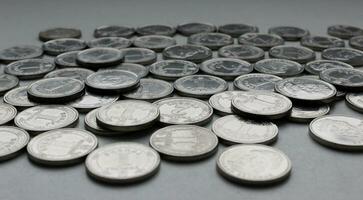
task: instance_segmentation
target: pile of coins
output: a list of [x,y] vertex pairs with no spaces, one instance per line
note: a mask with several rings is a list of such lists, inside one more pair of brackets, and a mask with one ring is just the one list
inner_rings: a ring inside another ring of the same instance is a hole
[[[19,45],[0,50],[0,60],[7,65],[0,77],[0,90],[4,103],[0,104],[0,160],[7,160],[19,154],[26,147],[29,158],[32,162],[47,166],[65,166],[85,161],[86,171],[95,180],[111,183],[126,183],[143,180],[157,173],[162,159],[178,162],[193,162],[210,157],[216,153],[219,142],[229,146],[218,156],[216,163],[218,172],[229,180],[244,184],[270,184],[283,180],[289,176],[292,166],[290,159],[281,150],[268,146],[278,139],[278,122],[287,120],[302,123],[310,123],[310,136],[321,145],[341,150],[363,150],[363,121],[352,117],[328,115],[331,105],[345,97],[347,105],[358,112],[363,112],[363,71],[354,69],[363,65],[363,29],[348,25],[330,25],[327,30],[328,35],[312,35],[308,30],[291,26],[281,26],[269,28],[268,33],[260,33],[258,27],[244,24],[228,24],[217,27],[206,23],[185,23],[175,27],[164,25],[151,25],[135,28],[120,26],[101,26],[94,31],[94,39],[87,41],[81,39],[81,30],[70,28],[53,28],[39,32],[39,39],[44,42],[42,47],[31,45]],[[155,130],[150,137],[150,146],[132,142],[117,142],[99,147],[97,137],[130,135],[150,129]],[[79,119],[79,113],[84,113],[84,128],[75,128]],[[186,43],[178,44],[174,34],[185,35]],[[210,123],[213,117],[217,118],[209,128],[202,127]]]

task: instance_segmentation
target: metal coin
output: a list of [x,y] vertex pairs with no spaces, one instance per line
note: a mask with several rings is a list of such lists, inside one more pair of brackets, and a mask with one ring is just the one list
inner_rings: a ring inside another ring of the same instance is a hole
[[322,105],[324,106],[312,106],[306,107],[308,106],[300,107],[301,106],[297,107],[295,106],[293,107],[289,117],[289,120],[297,122],[303,122],[301,123],[309,122],[314,119],[325,115],[329,113],[330,109],[331,108],[327,105]]
[[195,45],[177,45],[166,48],[162,53],[164,59],[170,59],[185,60],[190,61],[196,63],[200,63],[208,59],[212,58],[212,51],[208,48],[203,46]]
[[148,67],[143,66],[143,65],[131,63],[122,63],[116,66],[104,68],[101,68],[97,71],[114,70],[123,70],[135,73],[140,78],[146,77],[148,75],[149,71]]
[[218,27],[218,32],[219,32],[230,35],[230,36],[234,37],[238,37],[246,33],[255,33],[259,32],[259,31],[258,27],[245,24],[235,23],[231,24],[226,24]]
[[310,73],[315,75],[319,75],[319,73],[327,69],[334,68],[354,68],[350,65],[339,61],[329,60],[316,60],[310,62],[305,65],[305,70]]
[[274,123],[270,122],[260,122],[249,120],[247,120],[235,115],[229,115],[218,119],[214,121],[212,127],[212,131],[224,142],[228,144],[268,144],[276,140],[278,135],[278,127]]
[[113,66],[119,64],[123,61],[124,57],[124,56],[120,50],[113,48],[100,47],[96,48],[93,48],[85,50],[82,51],[77,54],[77,58],[76,60],[78,64],[84,67],[95,68],[106,67]]
[[87,46],[85,41],[78,39],[68,38],[65,38],[61,39],[51,40],[44,43],[42,47],[43,47],[44,52],[49,55],[56,56],[63,53],[71,51],[81,50],[86,48]]
[[351,47],[362,51],[363,49],[363,36],[355,36],[349,39],[349,44]]
[[102,26],[95,29],[94,33],[94,37],[98,38],[103,37],[121,37],[130,38],[135,32],[136,31],[132,28],[124,26],[110,25],[105,25],[107,26]]
[[194,63],[189,61],[179,60],[161,60],[150,65],[150,73],[155,77],[160,79],[169,80],[175,80],[182,77],[195,74],[199,71],[199,66]]
[[97,124],[101,127],[109,130],[125,132],[130,132],[142,130],[149,128],[159,119],[160,114],[157,106],[153,104],[149,103],[145,101],[135,100],[122,100],[105,106],[101,107],[96,114]]
[[136,33],[143,36],[150,35],[157,35],[168,36],[172,36],[175,34],[176,30],[175,28],[167,25],[147,25],[145,26],[139,27],[136,29]]
[[198,98],[208,98],[214,94],[224,91],[228,89],[228,83],[224,80],[220,78],[214,76],[206,75],[192,75],[184,77],[177,79],[174,83],[174,87],[177,92],[181,95],[186,96]]
[[80,162],[91,152],[97,147],[98,143],[96,136],[89,132],[81,129],[67,128],[63,129],[52,130],[38,135],[31,139],[27,147],[28,154],[30,159],[35,162],[46,165],[54,165],[56,166],[74,164]]
[[55,69],[55,66],[53,62],[48,60],[42,59],[24,59],[26,60],[22,60],[11,63],[5,67],[5,73],[10,74],[16,76],[20,79],[22,80],[31,79],[36,79],[41,78],[46,74]]
[[17,45],[19,46],[15,46],[0,50],[0,60],[6,63],[9,63],[15,61],[26,59],[36,58],[42,56],[43,52],[43,49],[40,47],[32,45]]
[[0,129],[0,145],[1,143],[0,150],[0,161],[2,161],[10,159],[16,156],[28,143],[30,139],[30,137],[28,133],[24,130],[19,128],[8,126],[1,126]]
[[209,98],[209,103],[213,108],[216,114],[222,115],[226,115],[231,114],[233,113],[231,109],[231,102],[233,98],[239,95],[240,91],[226,91],[219,93],[215,94]]
[[333,148],[341,150],[363,150],[363,135],[362,120],[357,118],[342,116],[338,116],[328,115],[326,116],[320,117],[313,120],[310,124],[309,128],[310,132],[310,136],[317,142],[323,145]]
[[44,78],[48,78],[63,77],[76,79],[81,81],[85,81],[86,78],[90,75],[94,73],[94,71],[82,68],[64,68],[66,69],[61,69],[53,71],[44,76],[46,77]]
[[202,125],[208,123],[212,118],[213,112],[213,108],[207,103],[203,101],[197,99],[191,98],[179,98],[176,97],[172,98],[165,98],[153,103],[158,106],[160,113],[160,117],[159,121],[163,124],[170,125]]
[[17,111],[15,107],[11,105],[2,103],[0,103],[0,125],[3,125],[8,123],[14,119],[17,114]]
[[301,45],[317,51],[321,51],[328,48],[339,47],[343,47],[345,46],[345,42],[341,39],[335,37],[325,36],[304,36],[300,41]]
[[279,77],[274,75],[258,73],[250,73],[252,74],[248,74],[242,75],[236,78],[233,83],[234,87],[240,89],[240,90],[251,91],[274,91],[275,86],[276,82],[277,82],[283,79]]
[[181,34],[185,36],[188,36],[199,33],[204,33],[215,32],[217,28],[216,27],[215,25],[208,23],[193,22],[189,23],[179,24],[177,27],[177,31]]
[[4,74],[1,74],[0,77],[0,95],[2,95],[6,92],[12,89],[17,86],[18,86],[19,82],[19,80],[16,76]]
[[363,91],[363,71],[355,69],[345,68],[330,68],[332,69],[327,69],[321,72],[320,75],[320,79],[327,82],[332,84],[342,91]]
[[54,59],[54,61],[57,67],[61,68],[72,67],[79,67],[78,63],[76,62],[77,56],[80,51],[70,51],[72,52],[68,52],[60,54]]
[[288,77],[295,76],[302,73],[304,71],[304,67],[300,64],[294,61],[283,59],[265,59],[259,61],[255,63],[254,68],[257,71],[261,73],[269,74],[278,76],[283,77]]
[[61,27],[57,28],[53,28],[42,31],[39,34],[39,39],[44,42],[47,41],[56,39],[67,38],[80,38],[81,36],[81,30],[72,28],[64,28]]
[[90,154],[88,156],[85,163],[87,172],[91,177],[97,180],[109,183],[127,183],[140,181],[148,178],[157,173],[160,165],[160,156],[155,150],[142,144],[127,142],[118,142],[101,147],[97,149]]
[[315,59],[316,55],[315,56],[315,52],[310,49],[305,47],[298,46],[280,45],[282,46],[278,46],[272,47],[269,51],[269,56],[273,58],[286,59],[297,62],[301,64],[304,64]]
[[187,42],[189,44],[195,45],[199,45],[207,47],[213,50],[215,50],[227,45],[233,44],[234,40],[232,37],[226,34],[220,33],[197,33],[199,34],[194,34],[188,37]]
[[153,101],[170,96],[173,92],[174,89],[172,84],[168,83],[168,82],[156,79],[141,79],[140,82],[140,86],[136,89],[132,91],[123,94],[121,95],[127,98],[141,100],[149,101]]
[[170,46],[176,45],[176,43],[177,43],[175,39],[171,37],[159,35],[149,35],[145,36],[142,36],[134,39],[133,44],[135,46],[141,48],[145,48],[153,50],[157,52],[159,52],[166,48]]
[[200,64],[200,70],[207,74],[217,76],[222,78],[226,80],[229,80],[233,79],[238,76],[243,74],[247,74],[253,71],[253,66],[249,63],[245,61],[239,59],[227,58],[215,58],[213,59],[207,60]]
[[161,154],[165,159],[177,161],[194,161],[203,159],[208,157],[212,155],[217,151],[218,143],[218,139],[213,132],[208,129],[202,127],[191,125],[173,125],[158,130],[151,135],[150,139],[150,143],[151,147]]
[[274,34],[278,35],[284,39],[284,40],[291,41],[297,41],[301,39],[301,38],[310,34],[308,30],[297,27],[291,26],[275,26],[277,27],[273,27],[269,28],[268,33],[270,34]]
[[353,109],[359,112],[363,112],[363,93],[348,93],[345,97],[347,105]]
[[27,90],[28,86],[24,86],[22,87],[18,87],[11,90],[7,92],[4,96],[4,102],[13,106],[20,110],[23,110],[27,108],[32,107],[37,105],[37,103],[29,101],[27,93]]
[[99,109],[98,107],[97,109],[95,109],[86,114],[86,115],[84,118],[84,123],[85,129],[95,134],[104,136],[120,134],[120,132],[110,131],[111,130],[106,130],[102,128],[97,125],[96,115]]
[[85,95],[76,100],[69,103],[67,104],[70,106],[77,109],[80,112],[84,113],[96,108],[113,103],[118,100],[119,96],[117,95],[100,95],[87,92],[86,91]]
[[245,184],[251,184],[255,185],[270,184],[281,181],[285,179],[289,176],[292,167],[290,159],[281,151],[275,148],[263,145],[236,145],[228,148],[218,157],[217,164],[217,169],[220,174],[227,179],[234,182]]
[[218,54],[219,56],[223,57],[239,59],[244,60],[250,62],[256,62],[263,59],[265,57],[265,53],[261,48],[249,45],[227,45],[229,46],[225,46],[219,49]]
[[91,40],[87,42],[87,46],[91,48],[102,47],[112,48],[121,49],[127,48],[131,46],[132,42],[128,39],[120,37],[101,37],[103,38],[98,38]]
[[248,33],[241,35],[238,39],[238,41],[240,44],[249,45],[255,46],[260,48],[264,50],[267,50],[271,48],[272,47],[284,44],[284,40],[279,36],[274,34],[252,33]]
[[337,37],[343,39],[348,39],[354,36],[361,35],[363,35],[363,29],[361,29],[361,28],[349,25],[333,25],[328,27],[327,32],[329,35]]
[[358,50],[349,48],[331,48],[324,50],[321,55],[322,59],[333,60],[340,61],[351,65],[354,67],[363,65],[363,51]]
[[128,48],[126,49],[122,49],[122,53],[124,54],[124,62],[128,63],[132,63],[144,65],[148,65],[153,63],[156,62],[157,58],[157,54],[152,50],[143,48]]

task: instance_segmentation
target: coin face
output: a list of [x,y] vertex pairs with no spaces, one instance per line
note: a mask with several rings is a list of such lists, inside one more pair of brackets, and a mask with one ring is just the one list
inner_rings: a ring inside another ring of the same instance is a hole
[[68,106],[58,105],[42,105],[29,108],[21,112],[16,116],[14,121],[15,125],[28,131],[33,133],[37,133],[55,129],[74,126],[78,120],[78,112],[74,109]]
[[95,134],[100,135],[111,135],[120,134],[123,132],[119,132],[107,130],[102,128],[97,125],[96,115],[99,109],[98,107],[97,109],[95,109],[86,114],[86,115],[84,118],[84,125],[86,130],[90,131]]
[[143,66],[143,65],[131,63],[122,63],[118,65],[113,67],[101,68],[97,71],[112,70],[123,70],[135,73],[139,78],[142,78],[147,76],[149,72],[149,71],[148,67]]
[[29,101],[27,93],[27,90],[28,86],[24,86],[22,87],[18,87],[11,90],[4,95],[4,102],[13,106],[14,106],[20,110],[26,109],[27,108],[32,107],[37,105],[37,103]]
[[212,155],[217,150],[218,142],[218,138],[208,129],[197,126],[191,125],[173,125],[160,129],[153,133],[150,139],[150,146],[160,153],[166,159],[180,161],[193,161],[202,159]]
[[168,83],[168,82],[156,79],[141,79],[140,82],[140,86],[136,89],[132,91],[122,94],[124,97],[132,99],[136,99],[140,100],[151,101],[157,100],[171,95],[172,94],[174,89],[172,84]]
[[229,58],[241,59],[250,62],[258,62],[256,61],[261,60],[265,57],[265,53],[261,48],[249,45],[227,45],[229,46],[225,46],[219,49],[218,54],[219,56]]
[[195,45],[177,45],[166,48],[162,53],[164,59],[170,59],[185,60],[190,61],[195,63],[199,63],[211,58],[212,58],[212,51],[208,48],[203,46]]
[[100,108],[96,115],[98,125],[103,128],[116,131],[128,132],[141,130],[149,128],[159,119],[159,111],[157,106],[153,104],[144,101],[136,100],[121,100],[123,101],[118,101],[109,105],[104,106]]
[[3,125],[8,123],[14,119],[17,114],[17,112],[16,108],[8,104],[0,103],[0,125]]
[[199,67],[194,63],[189,61],[179,60],[161,60],[150,65],[150,73],[154,76],[161,79],[168,80],[175,80],[181,77],[182,77],[195,74],[199,71]]
[[96,136],[89,132],[81,129],[69,128],[59,129],[49,131],[38,135],[33,138],[28,144],[27,149],[29,156],[32,161],[47,165],[62,165],[73,164],[82,161],[85,156],[86,156],[96,148],[98,143]]
[[18,86],[19,82],[19,80],[16,76],[5,74],[1,74],[0,77],[0,95],[1,95],[15,87]]
[[104,47],[110,48],[123,49],[131,46],[132,42],[128,39],[120,37],[101,37],[103,38],[98,38],[91,40],[87,42],[87,46],[91,48]]
[[295,106],[293,107],[291,112],[289,118],[291,121],[300,122],[309,122],[314,119],[325,115],[329,113],[330,109],[331,108],[327,105],[322,105],[324,106],[312,106],[306,107],[308,106],[300,107],[302,106],[297,107]]
[[213,50],[215,50],[227,45],[233,44],[234,40],[232,37],[226,34],[220,33],[197,33],[199,34],[194,34],[188,37],[187,42],[190,44],[195,45],[199,45],[207,47]]
[[210,121],[212,117],[213,112],[213,108],[207,103],[203,101],[197,99],[191,98],[165,98],[153,103],[158,106],[160,113],[160,117],[159,121],[164,124],[173,125],[188,125],[186,124],[200,125],[204,124]]
[[331,48],[324,50],[321,55],[322,59],[333,60],[340,61],[351,65],[355,67],[356,66],[362,66],[363,64],[363,52],[359,50],[348,48]]
[[349,39],[349,45],[353,48],[360,50],[363,50],[363,36],[355,36]]
[[323,145],[333,148],[343,150],[363,150],[363,133],[362,120],[355,118],[343,116],[337,116],[329,115],[327,116],[319,117],[311,122],[309,127],[310,131],[310,135],[314,140]]
[[121,37],[130,38],[135,32],[136,31],[132,28],[124,26],[112,25],[105,25],[107,26],[102,26],[95,29],[94,33],[94,37],[96,38],[105,37]]
[[208,23],[194,22],[189,23],[179,24],[177,27],[177,31],[181,34],[185,36],[189,36],[194,34],[201,33],[215,32],[216,30],[216,29],[215,25]]
[[248,74],[242,75],[236,78],[233,83],[235,87],[241,90],[250,91],[254,91],[258,90],[265,91],[274,91],[275,87],[275,84],[279,81],[283,79],[279,77],[274,75],[258,73],[252,73]]
[[76,79],[81,81],[85,81],[88,76],[94,73],[94,71],[82,68],[63,68],[65,69],[61,69],[53,71],[49,73],[44,77],[47,78],[53,78],[60,77],[71,78]]
[[332,84],[337,87],[337,88],[345,91],[349,90],[350,91],[363,91],[363,72],[359,70],[355,69],[343,68],[330,68],[332,69],[327,69],[321,72],[320,75],[320,79],[327,82]]
[[275,148],[263,145],[236,145],[227,149],[218,157],[217,164],[217,168],[221,175],[228,179],[235,182],[246,184],[265,184],[274,183],[282,180],[288,177],[290,173],[291,169],[291,162],[289,158],[281,151]]
[[258,27],[246,24],[236,23],[232,23],[234,24],[228,24],[222,25],[218,27],[218,32],[219,32],[230,35],[230,36],[234,37],[238,37],[246,33],[255,33],[259,32],[259,31]]
[[46,74],[51,71],[55,69],[55,66],[53,62],[48,60],[40,59],[24,59],[26,60],[22,60],[14,62],[13,62],[6,66],[5,71],[8,75],[9,74],[16,76],[20,79],[24,80],[25,79],[35,79],[43,77]]
[[269,52],[269,56],[273,58],[285,59],[297,62],[301,64],[304,64],[315,59],[316,55],[315,56],[315,52],[308,48],[299,46],[281,45],[280,46],[276,46],[270,49]]
[[15,157],[19,152],[21,150],[27,145],[30,139],[30,137],[28,133],[24,130],[19,128],[8,126],[1,126],[0,129],[0,145],[1,143],[0,150],[0,160],[2,161]]
[[337,37],[343,39],[348,39],[354,36],[361,35],[363,35],[363,29],[361,29],[361,28],[349,25],[343,25],[339,24],[341,25],[333,25],[328,27],[327,32],[329,35]]
[[329,60],[316,60],[310,62],[305,65],[305,70],[310,73],[315,75],[319,75],[319,73],[327,69],[334,68],[354,68],[350,65],[339,61]]
[[284,44],[284,40],[279,36],[274,34],[254,33],[248,33],[241,35],[238,39],[238,41],[240,44],[249,45],[255,46],[260,48],[264,50],[267,50],[271,48],[272,47]]
[[124,56],[124,62],[128,63],[132,63],[144,65],[148,65],[153,63],[156,61],[157,57],[156,53],[152,50],[144,48],[128,48],[126,49],[122,49],[122,52]]
[[300,41],[301,45],[302,45],[316,51],[321,51],[328,48],[339,47],[344,47],[345,45],[344,41],[341,39],[335,37],[327,36],[309,36],[311,35],[303,37]]
[[223,141],[228,144],[267,144],[272,142],[276,140],[278,135],[278,127],[274,123],[270,122],[263,122],[257,121],[247,120],[235,115],[229,115],[220,118],[213,122],[212,131]]
[[68,52],[57,55],[55,59],[54,60],[55,64],[60,68],[75,67],[79,67],[78,63],[76,62],[77,56],[80,51],[70,51],[72,52]]
[[86,92],[85,95],[76,100],[69,103],[67,104],[77,109],[80,112],[87,112],[95,108],[97,108],[105,105],[110,104],[118,100],[118,95],[102,95]]
[[145,36],[148,35],[157,35],[168,36],[172,36],[175,34],[176,30],[174,27],[166,25],[160,25],[156,24],[158,25],[148,25],[140,27],[137,28],[136,31],[137,34]]
[[363,112],[363,93],[348,93],[345,97],[347,105],[349,106],[355,110],[359,112]]
[[277,27],[273,27],[269,28],[268,33],[270,34],[274,34],[278,35],[284,39],[284,40],[293,41],[297,41],[301,39],[303,37],[309,35],[309,31],[308,30],[293,26],[275,26]]
[[19,60],[35,58],[40,57],[43,53],[43,49],[40,47],[32,45],[17,45],[19,46],[15,46],[0,50],[0,60],[6,63],[8,63]]
[[140,181],[150,177],[158,171],[160,163],[160,157],[158,153],[151,148],[141,144],[128,142],[118,142],[101,147],[97,149],[90,154],[88,156],[85,163],[88,174],[92,177],[98,180],[110,183],[126,183]]
[[55,55],[55,56],[66,52],[80,50],[85,49],[87,46],[85,41],[78,39],[68,38],[64,38],[62,39],[57,39],[48,41],[43,44],[43,50],[44,50],[46,54],[51,55]]
[[231,109],[231,102],[234,97],[239,96],[237,95],[241,92],[237,91],[223,91],[225,92],[217,93],[210,97],[209,102],[209,103],[213,108],[216,114],[223,115],[231,114],[233,113]]
[[180,95],[193,97],[198,98],[208,98],[212,95],[226,90],[228,89],[228,83],[222,79],[214,76],[206,75],[190,75],[192,76],[188,76],[177,79],[174,83],[174,87]]
[[81,31],[78,29],[70,28],[56,27],[58,28],[53,28],[42,31],[39,34],[39,39],[44,42],[51,40],[63,38],[80,38],[81,36]]
[[200,64],[200,70],[207,74],[217,76],[222,78],[226,80],[230,80],[240,75],[249,73],[253,70],[253,66],[249,63],[245,61],[239,59],[227,58],[215,58],[213,59],[207,60]]
[[82,51],[77,54],[77,63],[82,66],[92,68],[92,67],[96,68],[112,66],[119,64],[122,62],[124,56],[120,50],[113,48],[97,47],[99,48],[95,48],[87,49]]
[[295,76],[303,72],[304,71],[304,67],[300,64],[296,62],[290,60],[282,59],[265,59],[255,63],[254,68],[258,72],[282,77],[286,77]]
[[171,37],[159,35],[149,35],[145,36],[142,36],[135,39],[134,38],[133,45],[140,48],[145,48],[153,50],[159,52],[166,48],[170,46],[176,45],[176,43],[177,43],[175,39]]

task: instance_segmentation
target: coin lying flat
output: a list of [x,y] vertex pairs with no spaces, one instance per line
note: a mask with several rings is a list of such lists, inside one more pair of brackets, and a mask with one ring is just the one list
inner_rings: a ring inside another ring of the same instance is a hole
[[42,105],[29,108],[19,113],[14,119],[15,125],[28,131],[31,133],[38,133],[60,128],[71,127],[77,123],[78,119],[78,112],[74,109],[72,107],[60,105]]
[[120,37],[101,37],[103,38],[98,38],[91,40],[87,42],[87,46],[91,48],[104,47],[110,48],[123,49],[131,46],[132,42],[128,39]]
[[314,60],[316,56],[314,51],[308,48],[300,46],[280,45],[281,46],[276,46],[271,48],[269,51],[269,56],[273,58],[286,59],[297,62],[301,64],[307,63],[308,62]]
[[43,52],[43,49],[40,47],[32,45],[17,45],[19,46],[15,46],[0,50],[0,60],[6,63],[8,63],[19,60],[35,58],[42,56]]
[[234,97],[238,96],[240,92],[238,91],[225,91],[223,92],[222,92],[215,94],[209,98],[209,103],[213,108],[216,114],[222,115],[226,115],[231,114],[233,113],[231,109],[231,102]]
[[361,93],[348,93],[345,97],[347,105],[353,109],[359,112],[363,112],[363,94]]
[[157,25],[148,25],[140,27],[139,27],[136,29],[136,33],[143,36],[150,35],[157,35],[168,36],[172,36],[175,34],[176,30],[174,27],[166,25],[161,25],[155,24]]
[[349,25],[333,25],[328,27],[327,32],[330,35],[343,39],[348,39],[354,36],[361,35],[363,35],[363,29],[361,29],[361,28]]
[[84,125],[85,129],[93,133],[98,135],[105,136],[114,135],[122,133],[122,132],[113,131],[107,130],[102,128],[97,125],[96,115],[99,109],[98,107],[97,109],[95,109],[86,114],[86,115],[84,118]]
[[152,50],[144,48],[126,48],[128,49],[123,49],[121,50],[124,56],[124,62],[128,63],[132,63],[144,65],[148,65],[153,63],[156,62],[157,56],[157,54]]
[[136,31],[132,28],[124,26],[112,25],[108,25],[104,26],[101,26],[95,29],[93,36],[97,38],[104,37],[121,37],[130,38],[135,32]]
[[55,69],[55,66],[53,62],[49,60],[41,59],[24,59],[26,60],[22,60],[14,62],[13,62],[6,66],[5,71],[8,75],[9,74],[16,76],[21,80],[32,79],[42,78],[44,75]]
[[222,25],[218,27],[218,32],[219,32],[230,35],[230,36],[234,37],[238,37],[246,33],[255,33],[259,32],[259,31],[258,27],[250,25],[238,23],[234,23],[232,24],[228,24]]
[[239,59],[227,58],[215,58],[213,59],[207,60],[200,64],[200,70],[207,74],[220,77],[224,79],[225,80],[229,80],[233,79],[238,76],[243,74],[247,74],[253,71],[253,66],[249,63],[245,61]]
[[68,52],[57,55],[54,61],[57,67],[61,68],[74,67],[79,67],[79,66],[76,60],[77,58],[77,56],[80,51],[70,51],[72,52]]
[[155,77],[160,79],[169,80],[175,80],[182,77],[195,74],[199,71],[199,67],[194,63],[189,61],[179,60],[161,60],[150,65],[150,73]]
[[27,94],[27,90],[28,86],[21,86],[23,87],[18,87],[11,90],[7,92],[4,96],[4,102],[13,106],[20,110],[23,110],[27,108],[32,107],[37,105],[37,103],[29,101]]
[[16,108],[11,105],[2,103],[0,103],[0,125],[3,125],[8,123],[14,119],[17,114],[17,112]]
[[362,66],[363,64],[363,51],[357,50],[358,49],[344,48],[330,48],[325,50],[324,50],[321,55],[322,59],[333,60],[339,61],[352,65],[353,67],[358,66]]
[[349,39],[349,44],[351,47],[362,51],[363,49],[363,36],[361,35],[357,36],[355,36]]
[[212,131],[224,142],[228,144],[268,144],[276,140],[278,135],[278,127],[274,123],[270,122],[260,122],[249,120],[247,120],[235,115],[229,115],[220,118],[213,122]]
[[301,106],[298,107],[294,106],[291,111],[289,118],[289,120],[297,122],[303,122],[301,123],[309,122],[314,119],[325,115],[329,113],[330,109],[331,108],[327,105],[322,105],[324,106],[312,106],[306,107],[308,106],[300,107]]
[[159,52],[166,48],[170,46],[176,45],[176,43],[177,43],[175,39],[171,37],[159,35],[148,35],[146,36],[142,36],[135,39],[134,38],[133,44],[134,46],[142,48],[145,48],[153,50],[157,52]]
[[81,31],[78,29],[71,28],[67,28],[57,27],[58,28],[53,28],[42,31],[39,34],[39,38],[40,40],[45,42],[46,41],[63,38],[80,38],[81,36]]
[[184,77],[177,79],[174,83],[174,87],[177,92],[181,95],[186,96],[198,98],[208,98],[214,94],[224,91],[228,89],[228,83],[222,79],[214,76],[206,75],[191,75],[189,76]]
[[343,62],[331,60],[317,60],[309,62],[305,66],[305,70],[310,73],[316,75],[320,75],[318,74],[326,69],[335,68],[353,68],[352,66]]
[[68,105],[73,107],[74,108],[75,108],[80,112],[84,113],[96,108],[109,104],[110,104],[118,100],[118,95],[103,95],[95,94],[88,92],[86,92],[85,95],[73,101],[68,103]]
[[149,71],[148,67],[143,66],[143,65],[131,63],[122,63],[116,66],[104,68],[101,68],[97,71],[112,70],[123,70],[135,73],[139,78],[142,78],[147,76],[149,72]]
[[329,83],[333,84],[336,88],[341,90],[344,91],[363,91],[363,71],[355,69],[345,68],[330,68],[332,69],[327,69],[321,72],[320,75],[320,79]]
[[160,117],[159,121],[163,124],[172,125],[202,125],[208,122],[212,119],[213,112],[213,108],[207,103],[203,101],[197,99],[191,98],[173,98],[165,98],[153,103],[158,106],[160,113]]
[[257,72],[284,77],[288,77],[295,76],[303,72],[304,71],[304,67],[300,64],[296,62],[290,60],[282,59],[265,59],[259,61],[255,63],[254,68]]
[[97,180],[109,183],[129,183],[144,180],[157,173],[160,165],[160,156],[155,150],[142,144],[127,142],[118,142],[101,147],[97,149],[90,154],[88,156],[85,163],[87,172],[91,177]]
[[19,80],[16,76],[5,74],[1,74],[0,77],[0,95],[2,95],[6,92],[12,89],[17,86],[18,86],[19,82]]
[[274,91],[276,82],[277,82],[283,79],[279,77],[274,75],[258,73],[252,73],[248,74],[242,75],[236,78],[233,83],[235,88],[237,88],[241,90],[250,91],[254,91],[258,90],[265,91]]
[[0,161],[2,161],[10,159],[18,155],[23,148],[27,145],[30,139],[30,137],[28,133],[24,130],[19,128],[8,126],[1,126],[0,129]]
[[80,50],[85,49],[87,46],[85,41],[84,40],[69,38],[64,38],[60,39],[57,39],[48,41],[43,44],[43,49],[46,54],[55,56],[66,52]]
[[284,40],[279,36],[274,34],[254,33],[248,33],[241,35],[238,39],[238,41],[240,44],[249,45],[255,46],[260,48],[264,50],[267,50],[271,48],[272,47],[284,44]]
[[356,118],[344,116],[339,116],[327,115],[316,119],[311,122],[309,128],[310,132],[310,136],[316,141],[321,144],[333,148],[343,150],[363,150],[363,133],[362,120]]
[[97,47],[99,48],[95,48],[87,49],[82,51],[77,54],[77,60],[76,60],[78,64],[84,67],[95,68],[105,67],[112,66],[119,64],[123,61],[123,56],[124,56],[120,50],[113,48]]
[[59,129],[49,131],[38,135],[31,139],[27,147],[28,154],[30,159],[35,162],[46,165],[64,165],[73,164],[81,161],[91,152],[96,148],[98,143],[96,136],[89,132],[81,129],[69,128]]
[[265,57],[265,53],[261,48],[250,45],[228,45],[219,49],[218,54],[218,55],[222,57],[239,59],[244,60],[250,62],[256,62],[263,59]]
[[212,155],[216,152],[218,145],[218,138],[208,129],[202,127],[191,125],[173,125],[160,129],[153,133],[150,139],[150,146],[160,153],[165,159],[177,161],[191,161],[200,160],[204,158],[208,157]]
[[216,30],[216,26],[212,24],[208,23],[194,22],[189,23],[179,24],[177,27],[177,31],[181,34],[185,36],[189,36],[194,34],[201,33],[215,32]]
[[195,45],[199,45],[207,47],[213,50],[215,50],[227,45],[233,44],[234,40],[232,37],[226,34],[220,33],[197,33],[199,34],[194,34],[188,37],[187,42],[189,44]]
[[80,68],[63,68],[65,69],[61,69],[50,72],[46,75],[45,74],[45,78],[53,78],[60,77],[71,78],[76,79],[81,81],[85,81],[86,78],[90,75],[94,73],[94,71],[88,69]]
[[208,59],[212,58],[212,51],[208,48],[203,46],[195,45],[177,45],[166,48],[162,53],[164,59],[170,59],[185,60],[190,61],[196,63],[200,63]]
[[284,39],[284,40],[291,41],[297,41],[301,39],[303,37],[309,35],[309,31],[308,30],[297,27],[291,26],[275,26],[277,27],[273,27],[269,28],[268,33],[270,34],[274,34],[278,35]]
[[344,47],[345,45],[345,44],[344,40],[335,37],[327,36],[304,36],[300,41],[301,45],[317,51],[321,51],[328,48],[339,47]]
[[153,101],[170,96],[173,92],[174,89],[172,84],[168,83],[168,82],[156,79],[141,79],[140,82],[140,86],[136,89],[132,91],[122,94],[122,96],[127,98],[141,100],[149,101]]

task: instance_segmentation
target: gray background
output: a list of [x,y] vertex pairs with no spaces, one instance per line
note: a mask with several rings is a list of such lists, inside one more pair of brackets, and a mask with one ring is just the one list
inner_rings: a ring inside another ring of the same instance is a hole
[[[179,164],[163,161],[160,172],[148,181],[138,184],[122,186],[111,186],[98,183],[90,179],[86,174],[83,164],[65,168],[46,168],[35,165],[28,161],[25,153],[14,159],[0,164],[0,199],[5,200],[34,199],[38,200],[47,199],[76,199],[80,200],[107,199],[158,199],[264,199],[275,200],[290,199],[361,199],[363,180],[363,154],[336,151],[320,146],[309,138],[307,124],[283,123],[279,125],[280,132],[278,141],[273,146],[282,150],[291,158],[293,165],[292,175],[287,181],[272,187],[258,188],[236,185],[224,180],[215,170],[216,155],[204,161],[188,164]],[[83,30],[84,39],[91,39],[94,28],[101,25],[115,24],[136,26],[157,23],[174,25],[178,23],[190,21],[204,21],[216,24],[239,22],[257,25],[262,32],[266,32],[268,27],[276,25],[294,25],[307,28],[314,34],[325,34],[327,26],[331,24],[344,23],[363,27],[363,1],[355,0],[346,1],[336,0],[316,1],[318,0],[298,1],[289,0],[271,1],[256,0],[252,1],[233,0],[189,1],[136,1],[108,0],[58,1],[24,0],[20,1],[0,0],[0,48],[4,48],[17,44],[40,44],[36,37],[39,31],[50,27],[61,26],[77,27]],[[146,133],[138,136],[107,138],[100,138],[100,146],[114,141],[135,141],[147,144],[150,136]],[[361,114],[347,108],[344,101],[340,101],[332,109],[331,114],[342,114],[361,118]],[[226,147],[220,144],[219,153]],[[80,126],[83,126],[83,117],[80,121]]]

